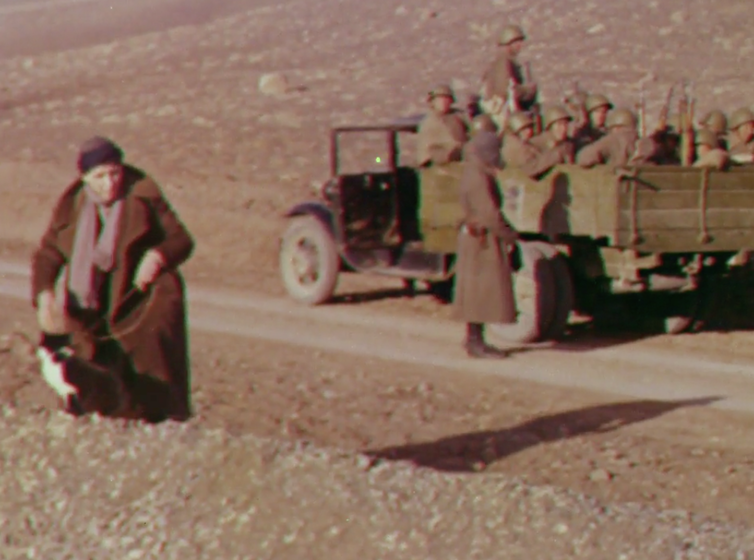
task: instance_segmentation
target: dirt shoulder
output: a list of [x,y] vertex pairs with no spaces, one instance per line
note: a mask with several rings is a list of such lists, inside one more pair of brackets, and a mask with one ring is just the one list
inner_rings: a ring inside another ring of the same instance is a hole
[[[754,486],[753,418],[749,416],[705,408],[702,402],[633,400],[617,399],[614,395],[555,388],[522,381],[502,380],[470,373],[462,375],[375,359],[354,360],[351,356],[238,337],[192,333],[194,399],[199,422],[206,427],[221,427],[236,435],[251,433],[261,436],[310,441],[323,445],[368,453],[385,461],[404,460],[435,469],[483,477],[495,472],[515,475],[534,484],[548,484],[577,490],[610,502],[636,502],[664,509],[682,508],[723,519],[747,522]],[[0,354],[3,401],[31,407],[53,408],[57,404],[37,375],[26,345],[17,337],[11,337],[8,351]],[[0,323],[1,332],[33,332],[30,312],[22,302],[4,300],[4,313]]]

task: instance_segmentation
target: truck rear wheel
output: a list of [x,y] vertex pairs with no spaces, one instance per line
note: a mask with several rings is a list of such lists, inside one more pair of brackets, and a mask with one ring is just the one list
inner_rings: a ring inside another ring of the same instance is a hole
[[292,219],[282,239],[279,256],[279,266],[283,283],[288,293],[294,300],[309,305],[317,305],[330,299],[334,293],[339,275],[340,259],[335,243],[327,227],[313,216],[299,216]]
[[519,314],[516,324],[490,324],[487,329],[492,338],[509,342],[522,343],[532,343],[542,340],[546,330],[552,322],[555,302],[555,284],[553,270],[541,248],[535,243],[522,241],[518,244],[521,256],[521,267],[514,275],[514,293]]
[[668,300],[666,303],[666,311],[663,318],[663,329],[665,333],[673,335],[687,332],[693,325],[697,318],[699,309],[700,295],[698,288],[697,290],[668,295]]
[[570,269],[564,255],[548,242],[535,242],[534,244],[544,255],[548,260],[548,264],[551,268],[554,282],[554,299],[552,319],[545,327],[542,338],[546,340],[558,340],[563,336],[567,327],[571,312],[575,305],[575,292]]

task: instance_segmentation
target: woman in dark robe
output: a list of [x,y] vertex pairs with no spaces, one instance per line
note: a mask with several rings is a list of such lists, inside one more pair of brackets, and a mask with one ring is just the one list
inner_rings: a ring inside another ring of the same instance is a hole
[[[167,201],[158,185],[143,171],[124,162],[122,150],[110,140],[96,136],[83,144],[78,159],[79,177],[65,191],[57,202],[50,222],[32,259],[32,294],[42,338],[40,346],[51,351],[68,348],[79,364],[70,363],[66,374],[76,393],[68,402],[69,412],[80,413],[95,411],[107,415],[138,418],[157,422],[165,419],[186,420],[191,416],[189,360],[183,278],[177,269],[191,256],[194,245],[193,239]],[[100,373],[85,374],[83,370]]]

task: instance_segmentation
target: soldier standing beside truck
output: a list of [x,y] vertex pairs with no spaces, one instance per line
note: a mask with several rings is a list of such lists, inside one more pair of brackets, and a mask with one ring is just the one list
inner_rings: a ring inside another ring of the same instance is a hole
[[[480,132],[489,132],[494,134],[499,137],[499,131],[497,126],[493,119],[489,115],[482,113],[472,119],[470,125],[470,140],[464,145],[462,160],[468,160],[468,151],[473,148],[472,143],[473,138]],[[507,116],[505,121],[507,124]]]
[[431,108],[419,126],[417,140],[417,153],[419,166],[437,165],[461,160],[463,146],[468,139],[468,127],[460,111],[451,108],[455,98],[452,89],[447,85],[440,85],[429,92],[427,100]]
[[466,322],[466,337],[464,346],[469,356],[479,358],[504,358],[508,356],[507,352],[489,345],[485,341],[484,327],[486,323],[510,324],[515,323],[517,317],[509,252],[518,237],[501,212],[502,197],[497,182],[496,173],[502,166],[500,155],[500,140],[496,133],[484,130],[476,133],[468,145],[467,156],[459,185],[462,226],[458,236],[455,294],[454,299],[454,318]]

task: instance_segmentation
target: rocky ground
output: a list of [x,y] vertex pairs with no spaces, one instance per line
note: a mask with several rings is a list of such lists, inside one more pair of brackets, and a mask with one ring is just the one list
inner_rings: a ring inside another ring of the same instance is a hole
[[479,477],[444,474],[402,463],[375,463],[367,456],[250,436],[237,437],[195,425],[137,428],[96,418],[79,422],[56,413],[30,414],[5,406],[0,413],[0,437],[4,466],[0,478],[4,492],[0,510],[0,533],[4,558],[237,558],[445,558],[449,559],[612,558],[745,559],[754,546],[754,533],[745,528],[718,523],[682,511],[660,512],[634,505],[606,506],[582,494],[531,484],[500,474]]
[[[94,420],[72,421],[52,412],[57,404],[38,378],[27,338],[35,336],[27,304],[2,299],[0,359],[0,455],[0,534],[3,557],[222,558],[385,558],[748,558],[754,551],[750,518],[753,489],[752,416],[711,409],[702,401],[641,400],[456,372],[226,335],[192,334],[197,418],[187,426],[146,427]],[[197,254],[185,271],[190,282],[222,288],[241,287],[272,296],[282,294],[276,271],[277,239],[285,224],[280,215],[289,205],[310,196],[312,183],[327,176],[327,130],[332,124],[374,122],[421,111],[424,92],[436,82],[451,81],[461,96],[472,91],[492,52],[494,30],[510,20],[524,23],[530,36],[528,56],[546,100],[553,101],[574,80],[625,105],[637,101],[639,81],[646,77],[650,118],[656,114],[670,82],[693,78],[700,112],[716,105],[728,110],[751,103],[754,42],[747,27],[753,8],[737,1],[670,0],[637,4],[585,2],[578,9],[544,0],[451,2],[438,0],[415,6],[402,1],[208,1],[134,0],[125,8],[100,2],[22,2],[0,1],[0,143],[0,259],[25,260],[44,225],[56,194],[72,179],[75,148],[84,137],[101,132],[121,141],[131,160],[154,173],[198,240]],[[708,352],[742,358],[753,356],[750,331],[647,340],[641,348],[667,347],[683,355]],[[445,319],[448,309],[429,299],[374,298],[357,300],[365,315],[387,311],[397,318]],[[385,146],[369,138],[351,146],[345,164],[372,165]],[[395,287],[395,282],[352,277],[341,286],[341,295]],[[260,77],[281,72],[288,84],[283,92],[260,93]],[[550,359],[549,366],[566,374],[580,369],[577,352],[570,360]],[[721,377],[720,386],[750,388],[750,379]],[[637,382],[652,382],[649,373],[636,371]]]

